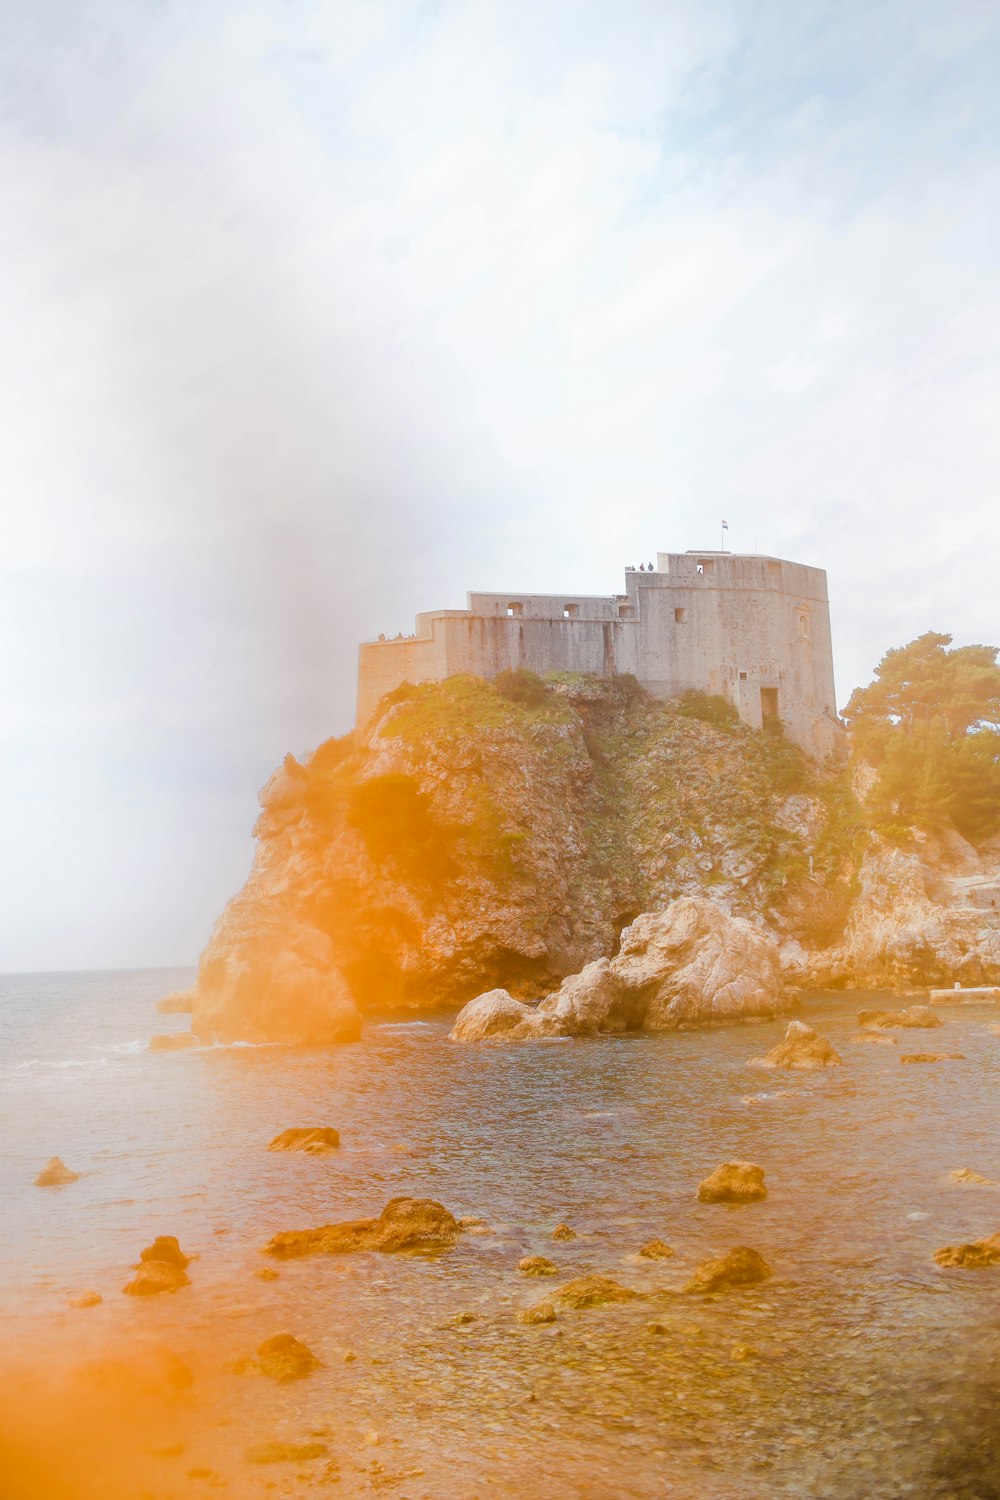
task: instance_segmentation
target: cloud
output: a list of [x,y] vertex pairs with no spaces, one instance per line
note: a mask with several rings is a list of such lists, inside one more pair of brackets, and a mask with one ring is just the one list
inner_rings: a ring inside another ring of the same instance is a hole
[[990,602],[998,533],[995,345],[1000,317],[996,71],[1000,22],[990,5],[729,5],[391,0],[30,6],[23,0],[3,52],[0,166],[7,204],[0,228],[0,393],[7,437],[0,458],[5,528],[0,731],[18,794],[18,868],[4,899],[22,934],[0,965],[125,962],[191,957],[248,860],[253,791],[288,747],[300,750],[350,723],[356,641],[409,627],[417,608],[461,605],[466,587],[615,589],[622,565],[662,549],[704,545],[726,514],[733,548],[769,550],[829,568],[842,701],[887,647],[932,626],[969,640],[997,635]]

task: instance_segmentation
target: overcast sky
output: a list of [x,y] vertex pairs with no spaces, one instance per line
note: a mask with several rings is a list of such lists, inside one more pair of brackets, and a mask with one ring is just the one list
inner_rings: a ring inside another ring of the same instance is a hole
[[0,970],[190,963],[250,864],[256,791],[282,757],[351,727],[357,640],[411,628],[416,609],[462,606],[466,588],[616,592],[623,567],[667,550],[716,546],[723,516],[733,550],[764,550],[829,570],[841,705],[887,649],[933,627],[965,641],[999,642],[1000,10],[994,2],[690,0],[8,0],[0,9],[0,753],[5,816],[0,865]]

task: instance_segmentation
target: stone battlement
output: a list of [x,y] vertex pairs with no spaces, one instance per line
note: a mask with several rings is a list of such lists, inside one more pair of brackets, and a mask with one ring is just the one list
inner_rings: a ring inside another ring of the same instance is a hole
[[367,723],[384,694],[405,682],[439,681],[462,672],[490,679],[503,670],[525,668],[541,674],[558,671],[609,676],[631,672],[648,691],[665,698],[690,689],[719,694],[731,701],[745,723],[759,728],[769,718],[781,718],[790,737],[811,755],[821,757],[838,747],[842,733],[836,711],[826,574],[823,570],[775,558],[708,551],[658,554],[655,571],[626,570],[623,593],[608,595],[547,595],[520,593],[469,593],[466,609],[419,613],[414,636],[364,643],[359,652],[357,723]]

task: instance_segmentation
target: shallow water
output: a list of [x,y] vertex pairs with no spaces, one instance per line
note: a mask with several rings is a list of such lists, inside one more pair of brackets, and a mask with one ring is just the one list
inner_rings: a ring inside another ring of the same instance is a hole
[[[0,1305],[8,1346],[77,1359],[124,1338],[161,1340],[189,1358],[206,1401],[174,1416],[186,1446],[182,1459],[160,1459],[147,1494],[190,1493],[183,1476],[202,1453],[216,1483],[240,1495],[299,1494],[331,1484],[337,1494],[641,1497],[988,1497],[1000,1494],[992,1361],[1000,1315],[1000,1271],[942,1271],[932,1251],[1000,1229],[1000,1189],[956,1185],[948,1173],[964,1165],[1000,1182],[998,1010],[954,1007],[939,1030],[893,1032],[895,1045],[855,1044],[857,1011],[878,1002],[870,993],[813,998],[804,1013],[840,1050],[846,1065],[823,1074],[760,1072],[745,1065],[779,1039],[785,1024],[491,1049],[449,1045],[447,1019],[368,1022],[361,1043],[323,1054],[238,1046],[159,1055],[144,1051],[150,1033],[186,1027],[186,1018],[155,1015],[155,999],[190,976],[150,972],[15,977],[0,981],[0,1080],[3,1140]],[[439,1257],[324,1256],[278,1265],[279,1280],[260,1282],[261,1247],[275,1231],[376,1213],[392,1195],[436,1197],[456,1214],[481,1214],[492,1228]],[[648,1295],[629,1305],[561,1314],[555,1326],[521,1327],[514,1315],[566,1278],[601,1271]],[[159,1233],[175,1233],[194,1261],[191,1288],[149,1302],[118,1295],[140,1248]],[[275,1332],[293,1331],[324,1361],[322,1370],[289,1388],[229,1371],[229,1363]],[[705,1298],[680,1293],[696,1263],[739,1243],[759,1249],[775,1273],[762,1287]],[[744,1157],[765,1166],[769,1200],[739,1209],[698,1204],[695,1186],[719,1162]],[[249,1467],[242,1455],[260,1437],[296,1438],[323,1429],[340,1464]],[[266,1153],[272,1135],[292,1124],[334,1124],[343,1149],[327,1158]],[[32,1177],[53,1153],[84,1175],[66,1189],[39,1190]],[[523,1278],[515,1267],[525,1254],[546,1254],[560,1268],[556,1281]],[[654,1235],[675,1248],[674,1259],[646,1264],[634,1252]],[[966,1059],[902,1067],[900,1053],[963,1051]],[[91,1287],[106,1297],[100,1308],[69,1310],[67,1298]],[[550,1230],[565,1220],[580,1236],[556,1244]]]

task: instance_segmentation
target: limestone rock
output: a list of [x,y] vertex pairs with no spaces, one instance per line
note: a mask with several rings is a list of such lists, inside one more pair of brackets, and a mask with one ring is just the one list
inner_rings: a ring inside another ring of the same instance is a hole
[[308,1347],[290,1334],[283,1333],[264,1340],[259,1346],[256,1352],[256,1367],[266,1376],[282,1383],[303,1378],[321,1366],[321,1362]]
[[556,1241],[569,1241],[577,1238],[577,1232],[569,1226],[565,1224],[559,1224],[552,1230],[552,1239]]
[[553,1323],[558,1319],[552,1302],[544,1301],[531,1307],[520,1309],[515,1316],[518,1322],[527,1325],[540,1325]]
[[716,1168],[698,1187],[697,1196],[700,1201],[708,1203],[747,1203],[761,1201],[767,1198],[767,1190],[764,1179],[764,1169],[754,1163],[739,1161],[725,1163]]
[[276,1234],[265,1248],[265,1252],[282,1258],[291,1258],[314,1253],[338,1254],[359,1251],[394,1253],[404,1251],[438,1251],[452,1248],[461,1233],[458,1223],[448,1210],[433,1200],[398,1197],[389,1201],[378,1218],[349,1221],[298,1231],[287,1231]]
[[329,1154],[340,1146],[339,1133],[331,1127],[290,1127],[282,1132],[270,1142],[267,1149],[272,1152],[284,1152],[297,1151],[315,1155]]
[[572,1308],[578,1309],[632,1301],[638,1298],[640,1294],[603,1275],[594,1274],[576,1278],[558,1288],[554,1294],[554,1298]]
[[957,1183],[976,1186],[986,1186],[993,1187],[998,1185],[995,1181],[969,1168],[953,1169],[949,1174],[949,1178]]
[[1000,1264],[1000,1232],[981,1240],[942,1248],[935,1252],[934,1259],[941,1266],[977,1269]]
[[685,1289],[689,1292],[708,1293],[756,1284],[768,1278],[772,1271],[758,1251],[740,1245],[720,1257],[706,1262],[698,1266],[692,1279]]
[[185,1271],[179,1266],[169,1261],[153,1260],[145,1260],[140,1263],[134,1278],[122,1288],[125,1293],[136,1296],[146,1296],[175,1291],[189,1284],[189,1279]]
[[557,1268],[554,1263],[542,1256],[530,1256],[522,1259],[518,1264],[517,1270],[525,1276],[549,1276],[557,1273]]
[[67,1167],[60,1157],[56,1156],[51,1158],[35,1178],[35,1185],[43,1187],[65,1185],[79,1180],[79,1175]]
[[493,989],[469,1001],[460,1012],[449,1035],[453,1042],[470,1043],[488,1041],[512,1041],[533,1040],[559,1033],[554,1022],[544,1023],[536,1008],[515,1000],[505,989]]
[[169,1236],[158,1236],[155,1241],[140,1252],[140,1262],[155,1261],[165,1262],[176,1266],[183,1270],[190,1264],[190,1258],[181,1251],[177,1237]]
[[814,1070],[842,1064],[842,1060],[828,1040],[810,1027],[793,1019],[788,1025],[784,1039],[762,1057],[753,1059],[747,1064],[752,1067],[769,1068]]
[[153,1035],[149,1040],[147,1050],[152,1053],[180,1051],[199,1046],[199,1039],[191,1032],[178,1032]]
[[674,1254],[673,1249],[660,1239],[655,1238],[645,1242],[637,1254],[645,1259],[660,1260],[672,1258]]
[[965,1060],[965,1054],[953,1052],[951,1053],[924,1053],[904,1054],[899,1057],[900,1064],[919,1064],[932,1063],[944,1060]]
[[889,1028],[920,1028],[929,1029],[939,1027],[943,1024],[942,1020],[929,1006],[915,1005],[909,1008],[898,1011],[866,1010],[859,1012],[858,1021],[862,1027]]
[[602,1033],[614,1034],[638,1028],[644,1023],[646,1007],[642,993],[624,982],[615,967],[617,961],[600,958],[588,964],[580,971],[567,977],[557,991],[545,998],[538,1007],[539,1015],[553,1019],[562,1035],[584,1036]]
[[646,1030],[669,1029],[688,1024],[698,1024],[773,1015],[787,1008],[777,943],[741,918],[733,917],[705,896],[687,896],[673,902],[663,911],[638,916],[623,936],[620,952],[611,965],[616,978],[645,1001],[643,1023]]

